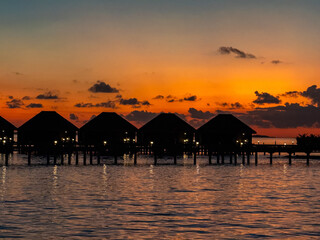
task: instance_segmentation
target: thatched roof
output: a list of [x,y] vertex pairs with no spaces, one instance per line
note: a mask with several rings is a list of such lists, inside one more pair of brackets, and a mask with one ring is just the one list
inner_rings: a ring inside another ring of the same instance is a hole
[[156,132],[154,131],[161,132],[168,132],[168,131],[172,132],[176,132],[180,130],[183,131],[189,131],[194,132],[195,130],[193,127],[176,115],[172,113],[161,113],[143,126],[138,130],[141,132]]
[[98,132],[96,131],[103,132],[117,132],[125,130],[128,131],[137,131],[137,128],[126,120],[114,112],[103,112],[80,128],[80,131],[85,131]]
[[12,131],[16,129],[16,127],[8,121],[2,117],[0,115],[0,130],[8,130]]
[[29,120],[20,127],[19,126],[19,131],[46,131],[44,132],[51,131],[58,131],[62,130],[77,131],[78,129],[77,127],[57,113],[58,112],[52,111],[43,111],[38,114]]
[[253,134],[257,132],[251,128],[240,120],[231,114],[220,114],[215,117],[206,123],[198,129],[199,132],[204,133],[208,132],[218,134],[225,134],[238,132],[242,131],[243,132],[247,132]]

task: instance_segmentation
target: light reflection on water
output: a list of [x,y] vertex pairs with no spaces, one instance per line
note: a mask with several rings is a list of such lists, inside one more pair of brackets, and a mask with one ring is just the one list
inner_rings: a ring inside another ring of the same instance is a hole
[[[158,239],[187,239],[194,238],[211,239],[286,238],[309,239],[320,235],[320,183],[320,162],[313,160],[308,168],[303,160],[294,160],[292,166],[287,165],[287,159],[275,158],[274,165],[269,167],[267,156],[260,155],[258,166],[237,165],[213,166],[206,165],[207,158],[200,157],[197,165],[193,167],[193,156],[178,158],[179,166],[169,165],[152,166],[152,157],[137,160],[146,164],[135,166],[127,158],[122,166],[116,166],[104,163],[98,166],[45,166],[41,165],[25,166],[26,159],[15,155],[16,163],[8,167],[3,166],[1,172],[0,236],[5,238],[24,237],[30,239],[86,238],[131,239],[153,238]],[[47,162],[43,159],[33,159],[33,162]],[[159,163],[173,160],[169,157],[167,161],[158,159]]]

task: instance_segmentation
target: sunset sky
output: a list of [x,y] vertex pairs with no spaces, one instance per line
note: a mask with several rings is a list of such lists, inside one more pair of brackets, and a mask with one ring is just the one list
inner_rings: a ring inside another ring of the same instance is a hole
[[260,134],[274,136],[295,136],[300,133],[311,133],[320,134],[320,1],[270,0],[233,0],[210,1],[202,0],[163,0],[159,1],[141,0],[112,0],[108,1],[86,0],[46,1],[1,0],[0,5],[0,102],[1,116],[18,126],[42,110],[54,110],[80,127],[93,116],[105,111],[116,111],[138,127],[160,112],[174,112],[197,128],[220,112],[232,113],[248,124]]

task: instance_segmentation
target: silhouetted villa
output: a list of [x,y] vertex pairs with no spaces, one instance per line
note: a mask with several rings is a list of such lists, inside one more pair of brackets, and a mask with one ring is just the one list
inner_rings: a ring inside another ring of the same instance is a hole
[[252,144],[252,134],[257,133],[247,125],[231,114],[220,114],[215,117],[202,126],[197,130],[197,137],[201,145],[218,151],[223,150],[233,149],[237,147],[244,147]]
[[170,153],[171,151],[180,152],[185,148],[191,146],[193,142],[194,137],[195,129],[186,122],[176,115],[172,113],[162,113],[147,123],[139,129],[138,139],[139,145],[157,148],[156,149],[160,152],[165,150]]
[[137,128],[130,123],[126,120],[114,112],[103,112],[80,128],[79,135],[79,140],[82,144],[89,145],[95,145],[96,147],[103,146],[108,147],[115,146],[119,147],[125,144],[133,144],[136,142],[136,138]]
[[18,130],[18,143],[21,145],[34,145],[40,147],[48,147],[58,145],[56,146],[71,144],[75,143],[76,139],[76,134],[79,129],[70,122],[54,111],[42,111],[22,125]]
[[14,139],[14,132],[16,129],[16,127],[8,121],[2,117],[0,115],[0,146],[10,145],[13,143]]

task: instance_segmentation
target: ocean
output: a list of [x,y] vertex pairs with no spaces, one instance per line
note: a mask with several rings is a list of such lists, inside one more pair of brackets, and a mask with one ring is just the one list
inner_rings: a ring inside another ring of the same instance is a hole
[[159,165],[154,166],[152,156],[139,156],[137,165],[133,166],[133,159],[127,157],[123,160],[119,158],[119,165],[112,165],[113,158],[104,158],[101,165],[74,165],[74,157],[71,165],[46,165],[46,157],[33,157],[31,166],[27,166],[27,156],[15,153],[9,160],[9,166],[3,166],[4,156],[0,156],[0,238],[51,239],[221,239],[245,239],[258,238],[263,239],[274,238],[307,239],[320,237],[320,160],[312,159],[307,167],[304,158],[298,155],[290,166],[285,154],[275,154],[273,165],[269,165],[268,155],[259,154],[259,165],[208,165],[208,157],[198,156],[198,164],[194,166],[192,156],[178,157],[178,165],[172,165],[172,158],[158,159]]

